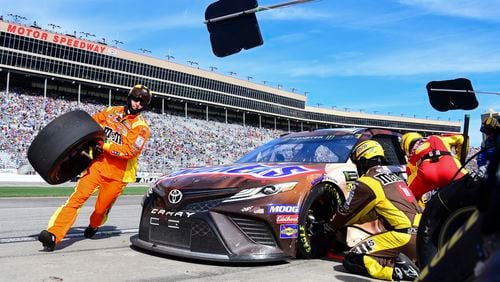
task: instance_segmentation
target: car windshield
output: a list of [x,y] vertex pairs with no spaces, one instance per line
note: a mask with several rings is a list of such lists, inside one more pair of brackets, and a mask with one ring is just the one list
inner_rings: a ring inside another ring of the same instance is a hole
[[316,163],[345,163],[349,157],[352,149],[358,139],[353,135],[349,134],[331,135],[313,136],[285,137],[277,139],[260,146],[237,161],[237,163],[285,162]]

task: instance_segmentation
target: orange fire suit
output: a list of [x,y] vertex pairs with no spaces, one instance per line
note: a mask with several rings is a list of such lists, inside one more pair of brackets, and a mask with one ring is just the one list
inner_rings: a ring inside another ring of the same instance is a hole
[[80,209],[87,200],[95,191],[99,190],[94,210],[90,218],[90,226],[95,229],[105,223],[108,214],[113,204],[128,182],[135,182],[139,156],[150,134],[149,126],[142,115],[126,115],[124,106],[114,106],[106,109],[92,116],[104,129],[106,136],[106,141],[103,146],[103,153],[95,160],[91,164],[83,174],[76,187],[74,192],[69,198],[52,216],[48,225],[48,231],[56,235],[56,244],[62,240],[76,219]]
[[412,260],[416,262],[416,233],[421,217],[421,210],[415,198],[407,186],[404,180],[384,166],[376,166],[371,168],[357,180],[346,201],[343,206],[339,206],[336,213],[329,224],[334,228],[339,228],[343,226],[368,222],[377,219],[383,224],[385,231],[370,236],[360,242],[347,252],[343,262],[345,268],[354,273],[367,275],[379,279],[392,280],[396,257],[402,252]]
[[[419,140],[414,146],[410,154],[406,169],[408,177],[408,186],[418,200],[424,194],[430,191],[444,186],[450,182],[455,174],[461,167],[459,157],[461,154],[461,147],[464,140],[462,135],[454,134],[456,135],[442,135],[444,136],[433,135]],[[454,179],[457,180],[467,174],[467,170],[462,169]],[[452,147],[455,147],[456,154],[452,153]]]

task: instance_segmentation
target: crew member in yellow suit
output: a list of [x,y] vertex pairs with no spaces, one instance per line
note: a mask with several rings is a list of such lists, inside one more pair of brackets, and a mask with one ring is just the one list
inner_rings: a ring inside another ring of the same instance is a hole
[[368,276],[379,279],[392,280],[413,280],[418,277],[419,269],[415,266],[416,258],[416,235],[421,215],[421,210],[415,198],[407,186],[405,181],[387,167],[383,148],[379,143],[373,140],[364,140],[354,148],[351,158],[356,165],[361,177],[357,180],[344,205],[338,207],[337,211],[330,222],[330,226],[335,229],[345,226],[372,221],[378,219],[383,225],[385,231],[370,236],[363,240],[348,251],[344,257],[343,264],[346,269],[351,272]]
[[47,230],[41,231],[38,238],[46,251],[53,251],[56,245],[60,243],[75,221],[81,207],[95,191],[99,190],[94,209],[90,217],[90,223],[84,233],[84,238],[92,238],[100,226],[105,223],[108,214],[115,201],[129,182],[135,182],[139,156],[150,135],[150,128],[141,113],[149,104],[152,96],[150,90],[142,85],[135,85],[129,92],[126,106],[111,106],[92,116],[102,127],[106,135],[106,141],[102,144],[98,144],[90,151],[93,161],[78,182],[74,192],[64,204],[56,210],[49,221]]

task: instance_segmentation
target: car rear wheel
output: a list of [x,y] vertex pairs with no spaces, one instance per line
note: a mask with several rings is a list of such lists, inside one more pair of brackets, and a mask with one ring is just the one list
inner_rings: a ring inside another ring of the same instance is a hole
[[322,223],[328,223],[336,210],[336,208],[342,201],[337,190],[334,185],[325,183],[314,186],[302,205],[299,217],[299,237],[297,241],[297,257],[302,258],[319,258],[324,256],[327,252],[334,239],[334,233],[326,230],[319,230],[315,227],[321,226]]
[[95,145],[100,140],[104,140],[105,136],[104,132],[100,125],[87,113],[81,110],[76,110],[64,114],[56,118],[42,129],[34,139],[28,150],[28,159],[33,167],[48,184],[58,184],[63,183],[75,177],[81,172],[89,166],[92,160],[86,155],[91,145]]

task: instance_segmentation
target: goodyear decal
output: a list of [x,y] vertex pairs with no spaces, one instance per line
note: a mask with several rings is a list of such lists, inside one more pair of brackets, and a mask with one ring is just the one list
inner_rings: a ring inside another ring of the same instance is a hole
[[280,227],[280,238],[282,239],[297,238],[298,236],[298,224],[281,224]]
[[298,214],[299,212],[299,207],[295,205],[272,205],[268,206],[268,213],[271,214]]
[[255,165],[251,165],[224,167],[213,167],[203,168],[189,169],[181,170],[173,173],[168,177],[172,177],[184,175],[196,175],[219,174],[242,175],[248,175],[253,176],[259,178],[277,178],[300,174],[310,172],[316,170],[309,169],[305,167],[300,165],[278,166],[271,166],[259,164]]

